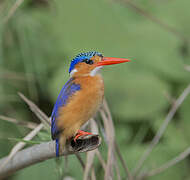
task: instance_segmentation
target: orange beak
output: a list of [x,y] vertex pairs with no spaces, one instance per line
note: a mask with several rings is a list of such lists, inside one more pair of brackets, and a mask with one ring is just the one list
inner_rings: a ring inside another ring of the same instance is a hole
[[116,64],[128,62],[130,62],[130,60],[129,59],[121,58],[108,57],[104,57],[103,56],[102,61],[98,62],[97,65],[98,66],[102,66]]

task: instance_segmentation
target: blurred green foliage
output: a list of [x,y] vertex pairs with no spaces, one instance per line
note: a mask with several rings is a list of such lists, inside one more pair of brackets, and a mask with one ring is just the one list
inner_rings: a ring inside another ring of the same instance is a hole
[[[77,53],[94,50],[101,52],[106,56],[127,57],[131,59],[131,63],[105,68],[102,73],[105,81],[105,96],[109,103],[114,118],[117,140],[123,155],[130,169],[134,168],[138,160],[159,128],[165,117],[171,104],[172,98],[177,98],[190,81],[190,73],[184,70],[184,64],[190,65],[189,53],[189,43],[141,15],[125,4],[121,4],[116,1],[100,0],[93,1],[85,0],[71,1],[26,0],[17,10],[7,23],[3,23],[3,19],[16,1],[0,1],[0,113],[21,120],[39,122],[17,95],[18,91],[22,92],[31,99],[44,111],[49,115],[60,89],[69,77],[68,70],[70,61]],[[190,97],[188,97],[180,108],[163,137],[146,162],[145,168],[152,168],[161,165],[174,157],[186,148],[190,141],[189,124],[190,110]],[[190,28],[189,20],[190,16],[189,10],[190,2],[185,0],[137,1],[133,1],[145,10],[170,26],[176,29],[189,38]],[[56,166],[54,160],[50,160],[25,169],[17,173],[10,179],[38,179],[42,178],[51,179],[57,179]],[[29,131],[24,128],[0,120],[0,157],[6,155],[16,142],[8,141],[12,137],[21,138]],[[190,166],[188,157],[186,160],[158,175],[149,179],[153,180],[162,179],[173,180],[188,179],[190,175],[189,170]],[[69,170],[67,174],[77,178],[82,178],[82,170],[75,156],[70,156],[69,161]],[[44,135],[40,135],[36,139],[44,140]],[[105,147],[101,145],[100,149],[103,153]],[[96,168],[101,171],[99,164]]]

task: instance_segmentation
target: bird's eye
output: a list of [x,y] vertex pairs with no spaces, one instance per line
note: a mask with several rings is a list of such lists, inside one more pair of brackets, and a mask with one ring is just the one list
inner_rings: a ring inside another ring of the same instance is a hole
[[93,61],[89,59],[84,59],[83,62],[86,62],[84,63],[92,65],[93,63]]

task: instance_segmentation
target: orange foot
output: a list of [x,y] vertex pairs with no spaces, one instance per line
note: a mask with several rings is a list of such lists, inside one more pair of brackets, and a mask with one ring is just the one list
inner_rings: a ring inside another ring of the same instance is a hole
[[92,135],[92,133],[79,130],[78,130],[77,134],[74,139],[75,143],[77,139],[81,136],[88,135]]

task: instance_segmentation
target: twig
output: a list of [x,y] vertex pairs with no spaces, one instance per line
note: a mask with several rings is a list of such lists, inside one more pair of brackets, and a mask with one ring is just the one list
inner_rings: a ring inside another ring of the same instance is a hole
[[50,120],[46,115],[46,114],[39,109],[36,105],[22,94],[23,93],[18,92],[18,94],[22,99],[30,108],[33,113],[42,121],[47,129],[49,129],[49,127],[51,123],[50,124]]
[[113,165],[115,165],[115,167],[117,175],[117,180],[121,180],[121,177],[119,167],[117,162]]
[[[12,149],[8,156],[5,160],[4,162],[3,160],[1,164],[0,162],[0,169],[5,167],[16,154],[17,152],[23,148],[26,144],[25,142],[20,142],[16,144]],[[38,132],[43,128],[43,124],[40,124],[26,136],[22,139],[26,141],[33,139],[31,138],[35,137]]]
[[[0,75],[1,80],[2,79],[6,79],[10,80],[8,79],[12,80],[25,81],[27,80],[25,76],[27,76],[25,75],[27,74],[13,71],[6,70],[5,68],[0,68],[0,73],[1,71]],[[35,79],[33,75],[32,74],[28,74],[26,75],[29,76],[31,81],[33,81],[33,79]]]
[[[100,110],[101,115],[104,122],[105,131],[107,127],[108,129],[108,130],[111,134],[111,138],[107,135],[107,131],[106,133],[107,139],[112,140],[113,140],[111,146],[112,146],[111,149],[109,143],[108,146],[108,152],[110,148],[111,150],[112,148],[112,153],[113,153],[111,159],[110,157],[111,156],[108,156],[108,160],[110,158],[110,159],[114,160],[115,163],[112,162],[112,164],[115,164],[116,163],[115,158],[115,154],[114,152],[116,148],[116,152],[118,155],[125,170],[127,176],[129,180],[132,180],[132,177],[122,157],[119,149],[115,142],[114,133],[115,135],[114,131],[114,127],[112,118],[111,113],[110,111],[107,103],[105,99],[103,105],[103,109],[104,108],[107,115],[107,117],[104,112],[105,111]],[[108,167],[108,162],[107,165]],[[115,167],[117,166],[116,164]],[[117,169],[116,170],[118,173]]]
[[[107,177],[106,174],[105,172],[105,178],[106,176],[109,180],[109,170],[112,170],[113,166],[115,166],[116,162],[115,151],[114,141],[115,143],[115,132],[112,116],[106,100],[104,99],[103,103],[103,107],[107,115],[107,122],[109,126],[106,127],[108,128],[107,137],[109,138],[108,143],[108,154],[107,169],[106,168],[107,172]],[[110,174],[111,175],[113,176],[113,174],[111,171]],[[110,164],[110,169],[109,167]]]
[[70,176],[67,176],[62,179],[64,180],[76,180],[74,178]]
[[106,164],[99,150],[98,149],[94,150],[96,151],[96,154],[105,172],[106,168]]
[[[91,170],[95,169],[93,167],[93,162],[95,155],[95,151],[89,151],[91,152],[87,152],[86,161],[85,169],[83,177],[83,180],[88,180],[89,178],[90,170]],[[92,118],[90,121],[90,125],[92,133],[94,134],[98,134],[98,128],[94,120]]]
[[0,115],[0,119],[6,121],[19,125],[21,125],[30,129],[33,129],[37,127],[37,124],[32,122],[20,121],[16,120],[16,119],[4,116]]
[[110,129],[110,124],[111,124],[106,116],[105,112],[102,110],[100,110],[101,115],[104,123],[105,130],[108,143],[108,150],[107,161],[105,174],[104,179],[107,180],[113,179],[113,172],[114,156],[114,131],[111,127]]
[[190,147],[187,148],[187,149],[178,155],[178,156],[164,164],[158,168],[152,170],[147,173],[147,174],[145,173],[143,177],[139,178],[142,179],[145,177],[148,177],[153,176],[162,172],[175,165],[183,160],[190,155]]
[[122,165],[129,180],[132,180],[133,179],[131,174],[123,158],[119,148],[116,142],[115,141],[115,146],[116,152],[120,160]]
[[186,70],[190,72],[190,65],[186,65],[184,66],[185,70]]
[[143,9],[141,8],[133,2],[130,0],[119,0],[119,1],[128,5],[129,6],[138,13],[142,15],[154,23],[158,24],[161,27],[169,32],[173,34],[177,37],[184,41],[189,41],[189,39],[176,29],[175,28],[170,26],[154,16],[147,12]]
[[[115,151],[116,149],[116,153],[117,153],[122,164],[125,170],[127,176],[129,180],[132,180],[133,179],[131,174],[126,164],[125,165],[125,161],[124,161],[120,152],[120,150],[117,144],[116,143],[115,137],[113,140],[113,147]],[[110,122],[109,122],[111,126],[112,129],[114,129],[113,121],[112,118],[111,113],[110,111],[107,103],[105,99],[104,102],[104,107],[108,115],[108,117]]]
[[[21,169],[48,159],[56,157],[55,146],[55,141],[49,141],[51,142],[41,143],[42,144],[32,146],[16,153],[8,163],[0,169],[0,179],[4,177],[6,177],[15,172]],[[102,139],[98,136],[92,135],[91,135],[79,138],[75,144],[74,145],[72,140],[66,147],[62,155],[66,155],[73,154],[80,152],[84,152],[93,150],[97,148],[100,144]],[[8,157],[6,157],[0,160],[0,164],[1,164],[6,161]]]
[[94,167],[92,167],[91,174],[91,180],[96,180],[96,177]]
[[15,4],[12,6],[8,13],[6,17],[4,18],[3,23],[7,23],[10,18],[12,17],[15,12],[20,6],[24,1],[25,0],[16,0]]
[[190,83],[185,90],[182,93],[176,101],[171,108],[164,121],[160,128],[157,132],[155,136],[149,146],[140,159],[137,164],[136,168],[134,170],[134,174],[136,174],[140,169],[149,155],[152,151],[155,146],[156,146],[163,134],[167,127],[169,123],[172,119],[178,109],[188,95],[189,95],[190,91]]
[[81,165],[84,171],[85,167],[85,164],[82,159],[80,155],[77,153],[75,154],[76,158],[80,161],[79,162]]

